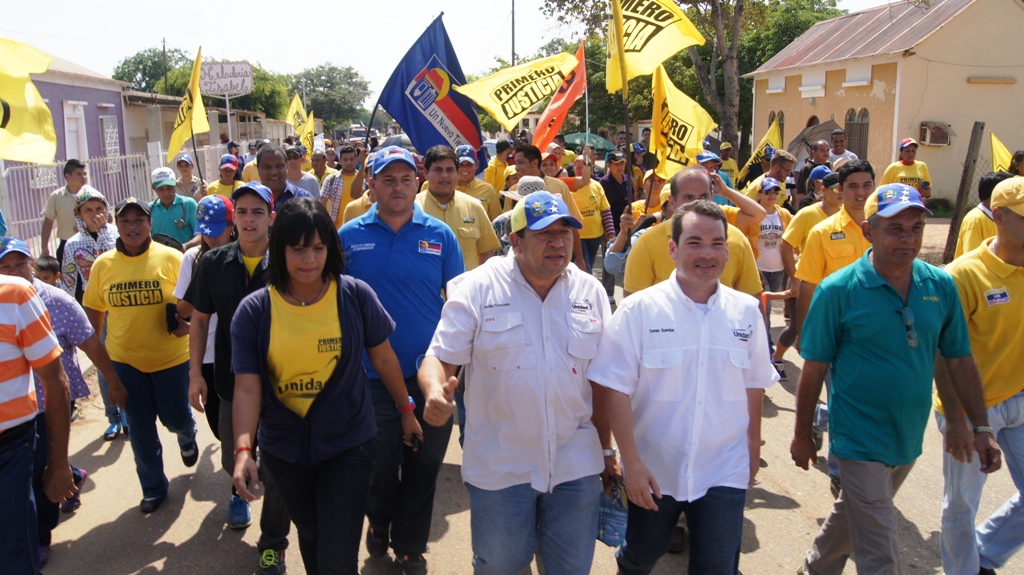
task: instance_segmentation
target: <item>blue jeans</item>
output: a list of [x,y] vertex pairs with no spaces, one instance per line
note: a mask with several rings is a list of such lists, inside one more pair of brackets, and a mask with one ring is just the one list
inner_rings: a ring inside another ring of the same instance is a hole
[[437,479],[452,431],[452,420],[440,427],[431,426],[423,420],[423,398],[415,375],[405,379],[407,391],[416,403],[415,414],[423,430],[423,444],[418,452],[403,444],[401,420],[393,399],[381,380],[371,379],[370,384],[378,428],[376,460],[374,466],[372,483],[366,507],[366,515],[375,532],[385,532],[390,529],[391,545],[397,555],[415,556],[425,552],[429,535]]
[[688,573],[707,575],[736,575],[738,571],[746,490],[726,487],[713,487],[702,497],[692,502],[678,501],[666,495],[656,502],[659,510],[651,511],[629,503],[625,544],[615,553],[620,573],[627,575],[647,574],[653,569],[657,561],[667,551],[680,514],[685,513],[689,534],[689,552]]
[[158,417],[166,428],[177,435],[179,447],[185,447],[196,441],[197,425],[188,401],[189,371],[189,361],[176,366],[152,373],[142,372],[126,363],[114,362],[115,370],[127,391],[128,397],[124,410],[131,432],[129,437],[135,460],[137,473],[141,483],[144,499],[162,498],[167,496],[168,481],[163,469],[162,446],[158,436],[156,422]]
[[318,463],[310,465],[294,464],[275,457],[272,453],[262,450],[262,461],[275,481],[288,513],[297,527],[300,551],[308,575],[358,574],[359,545],[362,537],[363,515],[373,470],[373,462],[376,454],[375,441],[371,440]]
[[[775,272],[759,271],[764,291],[780,292],[785,284],[786,272],[782,270]],[[765,299],[764,304],[764,319],[770,350],[774,354],[774,345],[771,333],[771,313],[773,301]]]
[[598,527],[599,503],[601,483],[596,474],[560,484],[549,493],[539,492],[526,483],[494,491],[481,489],[467,483],[470,499],[472,548],[474,553],[473,564],[475,575],[494,575],[513,574],[527,567],[536,551],[547,575],[586,575],[590,573]]
[[603,238],[600,236],[595,238],[585,238],[581,240],[583,251],[584,261],[586,265],[587,272],[592,274],[598,251],[602,245]]
[[36,439],[35,421],[18,431],[7,431],[0,435],[0,507],[3,511],[3,518],[0,522],[0,556],[3,562],[3,572],[13,575],[34,575],[38,570],[38,543],[36,503],[32,488],[33,452]]
[[[1024,391],[988,409],[988,422],[995,432],[997,441],[1003,452],[1003,459],[1018,491],[1012,497],[981,525],[975,528],[976,517],[987,475],[981,472],[976,454],[971,463],[959,463],[948,453],[943,453],[944,492],[941,522],[941,550],[944,572],[949,573],[977,573],[980,567],[995,569],[1002,567],[1024,544],[1024,502],[1021,498],[1021,492],[1024,488]],[[935,416],[941,433],[945,431],[946,419],[936,411]]]

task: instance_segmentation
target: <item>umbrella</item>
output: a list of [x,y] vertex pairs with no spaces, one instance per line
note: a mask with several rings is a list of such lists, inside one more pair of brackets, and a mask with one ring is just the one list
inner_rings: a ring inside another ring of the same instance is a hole
[[831,131],[841,128],[836,122],[831,119],[806,128],[797,135],[788,145],[787,150],[797,158],[796,169],[800,169],[808,157],[810,157],[810,151],[816,141],[820,140],[831,141]]
[[412,143],[407,134],[403,133],[402,134],[394,135],[388,137],[381,143],[381,147],[398,146],[406,149],[414,153],[418,153],[415,147]]
[[618,149],[616,145],[601,137],[593,134],[579,133],[565,135],[566,144],[572,146],[577,150],[581,149],[584,144],[588,143],[594,146],[597,152],[612,152]]

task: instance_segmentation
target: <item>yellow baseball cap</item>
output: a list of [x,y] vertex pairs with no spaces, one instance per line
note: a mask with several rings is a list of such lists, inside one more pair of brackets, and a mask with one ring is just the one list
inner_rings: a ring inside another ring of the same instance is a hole
[[671,196],[671,187],[669,183],[666,183],[663,187],[660,193],[660,200],[662,207],[670,200]]
[[1007,179],[997,184],[992,193],[990,204],[991,209],[1001,208],[1007,208],[1024,218],[1024,177],[1016,176]]

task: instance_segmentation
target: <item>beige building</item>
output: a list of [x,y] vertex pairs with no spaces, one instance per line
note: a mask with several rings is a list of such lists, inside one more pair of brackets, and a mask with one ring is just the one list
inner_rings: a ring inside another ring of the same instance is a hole
[[899,140],[911,136],[921,143],[917,158],[927,164],[933,179],[933,197],[955,199],[974,121],[985,121],[986,129],[978,170],[990,171],[988,131],[992,130],[1011,151],[1024,147],[1024,60],[1020,56],[1024,51],[1024,2],[1020,0],[933,0],[930,6],[899,2],[819,22],[747,77],[754,79],[753,141],[758,142],[774,119],[778,116],[786,145],[808,125],[832,119],[847,130],[850,150],[871,161],[879,175],[895,159]]

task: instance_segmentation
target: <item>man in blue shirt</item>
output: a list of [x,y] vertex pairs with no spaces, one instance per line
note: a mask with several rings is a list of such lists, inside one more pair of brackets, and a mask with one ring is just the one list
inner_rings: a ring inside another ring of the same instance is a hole
[[377,193],[377,203],[365,214],[345,224],[338,232],[346,257],[346,273],[368,283],[397,324],[390,342],[399,360],[410,396],[416,405],[415,412],[425,433],[420,446],[403,446],[401,422],[393,400],[371,364],[364,356],[364,365],[369,376],[378,426],[377,445],[378,451],[367,509],[369,524],[366,543],[370,556],[385,557],[390,543],[405,575],[428,573],[423,555],[428,540],[436,482],[452,429],[451,421],[440,427],[429,426],[423,419],[423,397],[416,378],[419,358],[426,352],[441,315],[444,299],[442,294],[449,280],[464,272],[463,258],[456,237],[447,224],[425,214],[415,202],[418,186],[415,161],[409,152],[396,145],[379,150],[374,158],[372,183]]
[[173,238],[183,244],[188,244],[195,236],[197,203],[194,199],[177,194],[176,189],[177,183],[171,168],[161,167],[153,170],[151,176],[152,187],[158,198],[150,204],[152,223],[152,234],[164,234]]
[[262,147],[257,155],[257,167],[261,183],[270,189],[273,195],[273,205],[276,210],[289,200],[296,197],[308,197],[316,199],[313,195],[288,181],[287,154],[282,147],[272,144],[267,144]]
[[916,259],[922,243],[926,212],[930,214],[916,190],[901,183],[881,187],[867,202],[862,232],[873,245],[858,261],[829,276],[817,288],[801,334],[801,356],[806,360],[797,391],[796,427],[790,454],[797,465],[807,470],[817,457],[812,437],[812,419],[827,368],[833,367],[833,384],[828,398],[830,418],[830,451],[835,453],[843,480],[840,495],[807,554],[800,573],[839,575],[852,554],[859,573],[899,573],[900,563],[897,530],[898,514],[892,499],[921,453],[924,431],[930,410],[936,348],[942,354],[951,376],[951,385],[939,385],[939,395],[960,402],[975,428],[973,442],[960,432],[964,426],[951,426],[945,436],[946,450],[957,459],[970,459],[976,449],[983,470],[994,471],[1000,466],[1000,453],[988,425],[979,376],[971,351],[967,328],[954,281],[947,273]]

